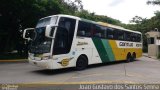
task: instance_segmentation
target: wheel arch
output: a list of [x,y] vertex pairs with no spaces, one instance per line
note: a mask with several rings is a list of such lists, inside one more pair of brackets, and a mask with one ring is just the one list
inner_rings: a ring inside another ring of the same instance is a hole
[[76,63],[78,59],[82,57],[85,57],[88,63],[88,58],[86,54],[82,54],[80,55],[79,55],[76,61]]
[[127,57],[132,56],[131,52],[128,52],[126,58],[129,58]]
[[87,55],[83,54],[79,55],[79,56],[76,61],[76,67],[75,65],[76,70],[82,70],[86,69],[86,68],[88,65],[88,59]]
[[133,56],[136,58],[136,52],[133,52],[132,55]]

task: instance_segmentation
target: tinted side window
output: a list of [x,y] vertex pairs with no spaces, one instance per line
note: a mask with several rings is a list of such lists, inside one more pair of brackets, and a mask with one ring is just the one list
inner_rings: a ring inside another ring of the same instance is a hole
[[63,17],[61,17],[58,25],[60,26],[57,28],[56,36],[55,37],[55,41],[53,49],[53,53],[54,55],[63,54],[69,53],[70,50],[72,45],[74,33],[75,30],[76,20],[74,19]]
[[131,41],[131,32],[127,32],[126,30],[124,37],[125,35],[125,40],[127,41]]
[[114,29],[113,34],[113,36],[114,40],[118,40],[118,29]]
[[112,28],[107,28],[107,38],[110,39],[114,39],[114,29]]
[[79,22],[78,27],[77,36],[90,37],[91,37],[91,24],[86,22],[80,21]]
[[124,31],[120,30],[117,30],[118,34],[117,37],[118,35],[118,40],[124,40]]
[[93,25],[93,37],[105,38],[106,37],[105,33],[106,35],[106,27],[105,27],[98,25]]
[[141,34],[137,34],[137,40],[135,41],[140,42],[141,42]]
[[137,35],[135,33],[131,33],[131,41],[136,42]]

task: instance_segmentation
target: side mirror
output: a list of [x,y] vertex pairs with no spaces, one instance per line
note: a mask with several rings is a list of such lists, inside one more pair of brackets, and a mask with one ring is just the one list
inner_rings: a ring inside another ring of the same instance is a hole
[[53,36],[55,28],[50,26],[51,25],[47,25],[46,28],[45,32],[45,36],[49,38],[54,38],[54,36]]
[[28,28],[24,30],[23,34],[23,38],[29,40],[31,40],[30,35],[28,34],[33,33],[34,28]]

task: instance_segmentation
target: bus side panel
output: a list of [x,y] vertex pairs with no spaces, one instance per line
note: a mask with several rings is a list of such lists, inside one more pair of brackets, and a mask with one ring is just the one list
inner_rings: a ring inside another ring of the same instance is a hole
[[115,58],[116,61],[123,60],[127,59],[126,58],[125,48],[118,48],[118,47],[115,40],[109,40],[109,44],[110,44],[114,54]]
[[76,59],[77,57],[77,60],[80,55],[85,54],[87,56],[88,60],[88,64],[91,64],[102,63],[102,62],[96,49],[94,43],[93,43],[91,38],[81,37],[77,37],[76,42]]
[[[142,56],[142,48],[140,47],[136,47],[136,44],[138,43],[134,42],[130,42],[133,43],[133,47],[120,47],[119,45],[119,41],[113,40],[109,40],[110,45],[112,48],[115,58],[116,61],[122,60],[126,60],[127,54],[130,52],[132,55],[135,51],[136,55],[136,58],[138,58]],[[126,41],[121,41],[124,42]]]
[[[93,44],[94,42],[95,48],[94,48],[96,52],[97,53],[98,53],[100,58],[102,62],[103,63],[107,62],[111,62],[115,60],[114,53],[113,55],[112,49],[108,41],[109,40],[97,38],[92,38]],[[93,54],[93,59],[95,57]]]
[[136,53],[136,58],[138,58],[142,57],[142,53],[143,53],[142,49],[139,49],[135,51]]
[[[89,63],[90,64],[102,63],[116,61],[126,60],[127,54],[130,52],[132,55],[134,51],[136,54],[136,58],[138,58],[142,56],[142,48],[138,47],[140,48],[135,48],[135,46],[131,47],[121,47],[119,46],[119,42],[128,42],[126,41],[109,40],[106,39],[96,38],[77,38],[76,42],[77,44],[76,49],[76,53],[77,59],[81,54],[85,54],[88,57]],[[136,45],[136,42],[129,42],[132,43],[135,45]]]

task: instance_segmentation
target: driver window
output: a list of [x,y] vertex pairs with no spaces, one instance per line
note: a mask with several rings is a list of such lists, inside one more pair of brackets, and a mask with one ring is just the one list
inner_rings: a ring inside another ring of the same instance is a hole
[[56,34],[55,40],[53,53],[54,55],[59,54],[64,54],[69,53],[69,52],[71,48],[72,43],[75,29],[75,26],[76,20],[74,19],[63,17],[61,17],[59,22]]

